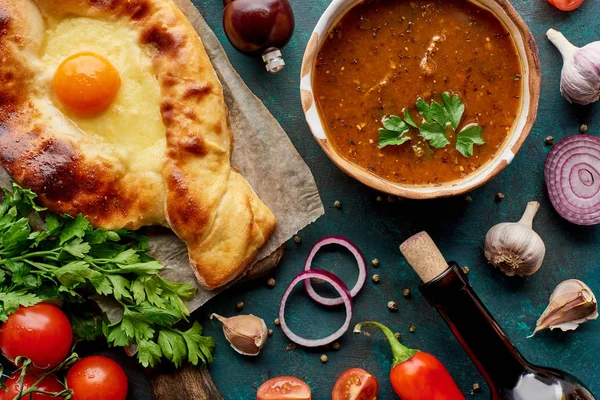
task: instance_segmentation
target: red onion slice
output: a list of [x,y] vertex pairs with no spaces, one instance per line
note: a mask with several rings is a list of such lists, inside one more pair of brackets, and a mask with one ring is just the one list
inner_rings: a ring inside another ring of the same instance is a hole
[[600,138],[586,134],[576,134],[560,141],[553,148],[546,159],[545,168],[545,180],[551,202],[558,213],[567,220],[578,225],[595,225],[600,223]]
[[[335,275],[326,271],[316,270],[302,272],[294,278],[286,290],[282,298],[279,311],[279,317],[281,328],[285,335],[293,342],[306,347],[314,347],[323,346],[332,343],[343,335],[349,328],[352,316],[352,299],[348,290],[344,283]],[[298,282],[308,280],[314,278],[321,279],[332,285],[335,290],[339,293],[346,310],[346,318],[343,325],[334,333],[326,337],[319,339],[309,339],[301,337],[291,331],[286,322],[285,317],[285,305],[290,294]]]
[[[304,270],[307,271],[311,270],[311,266],[314,258],[320,249],[325,246],[333,244],[341,245],[350,251],[356,259],[359,271],[357,282],[350,291],[351,297],[354,298],[363,287],[366,279],[366,262],[364,257],[358,247],[346,238],[335,236],[331,236],[322,239],[315,244],[311,250],[306,261]],[[333,298],[327,298],[320,295],[313,288],[310,280],[304,280],[305,288],[308,294],[313,300],[322,305],[331,306],[339,305],[343,304],[343,300],[341,297]]]

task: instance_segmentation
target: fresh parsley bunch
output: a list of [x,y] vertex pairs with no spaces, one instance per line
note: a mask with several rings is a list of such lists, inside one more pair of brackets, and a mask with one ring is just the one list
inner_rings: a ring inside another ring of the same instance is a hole
[[[202,336],[202,326],[196,322],[187,330],[176,329],[173,325],[189,316],[189,311],[183,301],[195,294],[195,288],[188,284],[182,284],[166,280],[157,273],[165,267],[148,254],[148,238],[138,233],[122,229],[111,231],[93,228],[83,216],[72,217],[46,213],[43,220],[39,213],[46,210],[35,203],[36,194],[13,183],[11,191],[4,189],[4,198],[0,206],[0,321],[4,321],[21,306],[30,306],[43,301],[62,303],[63,309],[70,318],[75,335],[84,340],[93,340],[103,335],[110,346],[130,346],[137,349],[137,358],[144,367],[156,365],[164,358],[179,366],[186,361],[196,365],[211,362],[215,343],[213,338]],[[110,321],[97,305],[96,301],[112,303],[122,310],[122,315]],[[42,226],[45,221],[45,229],[34,229],[36,225]]]
[[[451,96],[446,91],[442,95],[442,105],[433,99],[430,104],[421,98],[416,101],[416,108],[426,121],[420,126],[416,124],[405,108],[403,117],[393,115],[383,120],[383,128],[379,130],[378,144],[380,148],[390,145],[400,145],[412,139],[404,134],[409,133],[410,127],[418,129],[421,136],[434,148],[442,148],[451,143],[446,136],[446,130],[449,125],[455,132],[460,124],[465,108],[458,95]],[[484,144],[481,127],[475,124],[469,124],[456,134],[456,148],[464,157],[472,157],[474,144]]]

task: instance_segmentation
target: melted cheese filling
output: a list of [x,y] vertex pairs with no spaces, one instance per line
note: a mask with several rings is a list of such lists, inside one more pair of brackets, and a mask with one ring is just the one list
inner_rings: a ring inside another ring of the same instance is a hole
[[[130,172],[145,171],[160,172],[166,147],[165,129],[160,112],[160,87],[153,73],[151,55],[139,45],[137,32],[123,24],[113,21],[105,21],[87,18],[74,17],[63,20],[46,30],[46,41],[42,51],[41,60],[42,64],[41,87],[50,91],[51,105],[59,110],[69,119],[87,136],[81,150],[88,151],[92,148],[98,154],[117,158]],[[68,56],[85,51],[91,51],[108,59],[118,71],[121,79],[121,87],[112,103],[106,111],[99,115],[91,117],[78,116],[67,111],[56,98],[52,90],[51,81],[57,68]]]

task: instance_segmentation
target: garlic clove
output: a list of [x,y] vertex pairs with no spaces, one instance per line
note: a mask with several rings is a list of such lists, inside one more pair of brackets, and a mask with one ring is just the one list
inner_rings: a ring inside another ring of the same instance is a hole
[[547,32],[547,37],[561,53],[563,60],[563,66],[561,74],[561,81],[560,85],[561,93],[569,102],[585,105],[600,100],[600,70],[598,67],[600,64],[600,41],[593,42],[581,48],[576,47],[568,41],[562,33],[550,28]]
[[257,356],[265,344],[268,337],[268,330],[264,320],[251,314],[247,315],[240,315],[228,318],[214,313],[210,316],[219,320],[223,325],[223,331],[226,338],[234,350],[242,355],[253,356]]
[[508,276],[512,276],[516,275],[523,276],[531,275],[540,269],[545,255],[545,246],[543,240],[532,228],[533,219],[540,205],[536,201],[527,203],[527,207],[522,217],[518,222],[512,223],[506,222],[498,224],[491,228],[486,235],[485,240],[485,255],[488,261]]
[[581,323],[598,318],[598,307],[596,299],[590,288],[580,280],[571,279],[562,282],[556,287],[551,296],[549,305],[537,321],[535,329],[531,337],[536,333],[546,328],[555,329],[561,329],[562,331],[575,330]]

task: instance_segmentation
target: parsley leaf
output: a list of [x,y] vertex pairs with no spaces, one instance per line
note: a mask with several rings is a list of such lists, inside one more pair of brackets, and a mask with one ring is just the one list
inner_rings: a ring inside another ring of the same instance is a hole
[[122,276],[118,275],[109,275],[108,278],[113,287],[113,293],[116,300],[118,301],[127,300],[125,299],[133,300],[133,299],[130,293],[130,283],[127,279]]
[[434,100],[432,100],[428,115],[427,121],[431,123],[432,122],[436,122],[445,129],[447,126],[451,124],[448,114],[445,108]]
[[70,217],[66,217],[67,220],[59,236],[60,242],[61,245],[70,240],[76,237],[79,238],[84,238],[86,229],[89,227],[89,222],[80,214],[74,219]]
[[1,248],[0,249],[0,254],[6,257],[14,256],[22,252],[27,249],[31,230],[28,219],[23,217],[15,221],[4,231],[0,237]]
[[136,304],[140,304],[147,300],[152,304],[157,306],[161,306],[164,302],[161,296],[163,290],[158,280],[147,277],[141,277],[132,282],[131,286],[131,290],[134,298],[136,302]]
[[120,328],[124,331],[128,338],[138,341],[143,340],[147,340],[153,337],[155,331],[151,328],[150,323],[144,315],[138,312],[134,311],[127,307],[124,311],[123,317],[120,323]]
[[162,356],[162,352],[159,345],[151,341],[146,340],[142,340],[138,342],[137,349],[137,356],[139,361],[143,367],[154,367],[158,363],[159,363]]
[[426,140],[430,141],[430,146],[436,148],[442,148],[450,143],[445,134],[445,128],[441,126],[437,123],[433,122],[434,123],[425,123],[419,127],[419,131],[422,137]]
[[46,210],[46,208],[38,205],[34,201],[37,196],[32,190],[23,188],[14,182],[12,182],[12,191],[3,188],[4,196],[4,202],[7,207],[15,207],[21,215],[28,216],[32,211],[37,212]]
[[216,345],[215,340],[211,337],[202,336],[202,327],[196,321],[189,330],[181,333],[186,343],[188,350],[188,361],[194,365],[196,365],[200,362],[205,363],[209,363],[213,361],[212,353]]
[[398,116],[394,115],[391,115],[390,117],[383,120],[383,125],[386,130],[394,131],[400,133],[398,134],[402,134],[408,131],[408,127],[407,127],[405,122]]
[[405,108],[404,113],[404,121],[410,126],[414,128],[418,128],[417,124],[414,121],[411,116],[409,112]]
[[160,331],[158,337],[158,343],[165,357],[170,361],[174,363],[176,367],[180,367],[186,356],[187,350],[186,342],[180,333],[175,330],[166,329]]
[[0,292],[0,321],[5,322],[10,314],[14,313],[20,306],[32,306],[44,300],[32,293],[28,293],[26,289],[9,292],[5,287]]
[[379,129],[379,135],[378,142],[379,148],[383,148],[389,145],[400,145],[410,140],[410,137],[405,137],[397,132],[383,129]]
[[384,128],[379,129],[379,135],[378,142],[379,148],[383,148],[389,145],[400,145],[411,139],[408,137],[402,136],[409,131],[409,127],[400,117],[392,114],[389,118],[382,120]]
[[451,96],[447,91],[442,94],[442,99],[444,104],[444,108],[448,119],[450,122],[453,129],[456,130],[462,118],[465,108],[464,104],[463,104],[458,95]]
[[86,283],[86,278],[89,279],[92,274],[92,270],[89,267],[88,263],[84,261],[75,261],[69,263],[54,271],[54,274],[57,278],[64,286],[68,288],[72,288],[76,287],[80,283]]
[[165,267],[158,262],[159,261],[154,260],[142,263],[138,263],[126,265],[117,265],[120,271],[125,272],[131,273],[135,273],[141,275],[156,275],[160,270]]
[[[465,110],[465,106],[458,95],[451,96],[449,92],[443,92],[441,104],[434,100],[429,103],[422,98],[418,98],[416,102],[416,108],[423,117],[425,121],[420,127],[412,118],[408,110],[404,109],[403,118],[393,115],[382,121],[384,127],[379,130],[378,144],[380,148],[390,145],[400,145],[411,139],[405,135],[412,128],[418,129],[421,137],[433,148],[442,148],[451,143],[446,134],[449,125],[456,133]],[[473,144],[484,144],[481,134],[481,128],[475,125],[464,129],[457,134],[455,147],[464,157],[470,157],[473,153]]]
[[483,130],[478,125],[473,125],[465,128],[457,134],[456,148],[463,156],[468,157],[473,156],[473,144],[484,144],[484,141],[481,135]]
[[76,238],[71,241],[63,246],[62,251],[58,257],[63,259],[67,258],[66,253],[67,253],[77,258],[84,258],[86,254],[90,252],[91,246],[89,243],[85,242],[80,238]]
[[118,264],[131,264],[138,263],[140,260],[138,255],[135,249],[127,249],[119,254],[115,257],[114,257],[113,261]]
[[170,326],[174,324],[184,316],[176,310],[172,310],[164,308],[157,307],[152,305],[147,302],[144,302],[134,308],[148,319],[148,320],[163,326]]
[[115,347],[122,347],[130,345],[132,341],[130,337],[129,337],[124,329],[123,330],[119,323],[114,326],[109,326],[104,330],[106,330],[105,334],[107,338],[108,343]]
[[416,104],[417,109],[419,113],[423,115],[423,116],[426,120],[430,120],[432,119],[430,113],[430,106],[424,99],[420,98],[418,98]]
[[[103,337],[110,346],[131,346],[138,349],[138,361],[145,366],[154,366],[165,358],[179,367],[185,360],[194,364],[210,362],[214,348],[214,339],[202,336],[201,326],[195,322],[187,332],[172,328],[174,324],[185,324],[189,312],[183,300],[195,295],[196,289],[192,285],[168,281],[158,274],[165,267],[148,254],[148,238],[138,233],[122,229],[111,231],[93,228],[82,215],[74,217],[49,213],[45,216],[46,230],[42,231],[32,228],[30,220],[40,220],[38,212],[46,209],[36,205],[36,194],[13,183],[12,191],[4,190],[5,195],[0,204],[0,321],[4,321],[21,306],[29,306],[44,301],[60,303],[71,322],[74,332],[80,339],[87,340]],[[121,308],[122,312],[110,313],[111,321],[96,304],[102,300]],[[404,123],[400,121],[393,127],[399,130]]]

